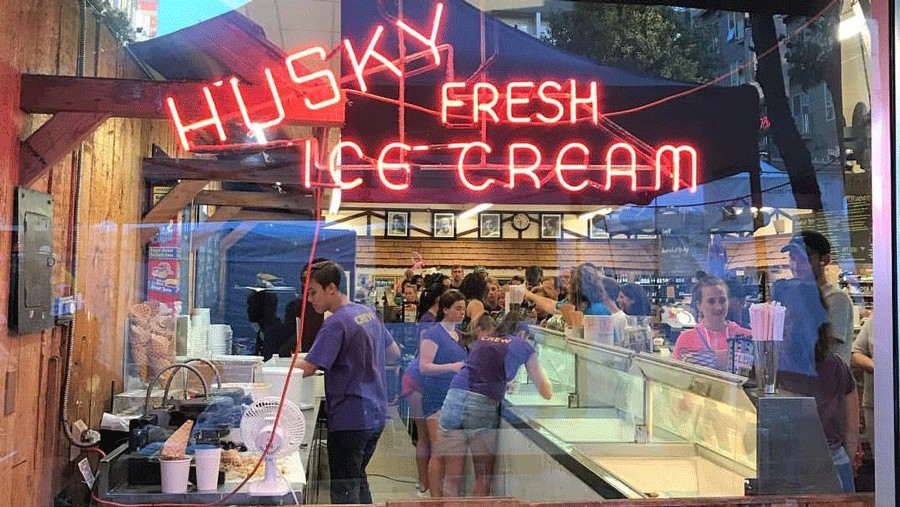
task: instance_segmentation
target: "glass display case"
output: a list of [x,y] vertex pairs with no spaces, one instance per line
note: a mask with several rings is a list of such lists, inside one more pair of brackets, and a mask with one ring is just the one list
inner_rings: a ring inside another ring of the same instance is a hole
[[[535,347],[541,364],[555,386],[552,400],[542,400],[530,384],[521,384],[514,394],[507,395],[495,487],[498,493],[525,499],[548,494],[530,483],[532,476],[555,472],[559,498],[573,501],[610,498],[741,496],[755,494],[840,491],[813,398],[782,392],[775,396],[758,397],[746,378],[620,347],[566,340],[564,333],[534,327]],[[803,452],[790,453],[787,449],[799,447]]]

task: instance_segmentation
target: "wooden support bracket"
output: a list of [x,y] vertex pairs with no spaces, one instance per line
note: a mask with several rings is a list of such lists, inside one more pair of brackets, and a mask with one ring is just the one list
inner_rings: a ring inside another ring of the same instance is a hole
[[48,173],[52,167],[70,153],[99,126],[109,118],[109,113],[86,113],[62,112],[54,115],[35,132],[20,144],[20,159],[19,184],[26,187],[30,187]]
[[143,245],[150,241],[156,232],[156,229],[152,225],[158,223],[166,223],[179,212],[201,191],[209,184],[209,180],[182,180],[165,195],[142,219],[142,223],[145,227],[141,230],[141,240]]

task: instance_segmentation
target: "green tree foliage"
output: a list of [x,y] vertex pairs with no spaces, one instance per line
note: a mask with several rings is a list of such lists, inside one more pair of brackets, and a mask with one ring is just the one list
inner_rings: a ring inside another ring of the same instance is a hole
[[792,83],[798,83],[805,92],[823,82],[831,52],[836,49],[837,18],[832,14],[818,19],[801,32],[798,37],[786,43],[787,52],[786,57],[788,64],[787,69],[789,77]]
[[108,28],[114,37],[121,43],[128,43],[135,41],[135,35],[131,25],[131,20],[127,13],[112,7],[109,0],[88,0],[89,3],[95,14]]
[[694,82],[704,82],[716,76],[722,67],[722,60],[711,40],[716,31],[699,26],[692,27],[686,11],[662,6],[646,6],[579,3],[574,5],[572,10],[559,12],[549,16],[549,34],[544,40],[562,49],[584,56],[602,64],[614,65],[621,68],[671,79]]

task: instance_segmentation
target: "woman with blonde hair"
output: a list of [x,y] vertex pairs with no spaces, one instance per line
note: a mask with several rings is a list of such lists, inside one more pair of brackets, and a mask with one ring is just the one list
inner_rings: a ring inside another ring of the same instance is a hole
[[479,337],[473,344],[464,366],[454,377],[442,408],[439,420],[446,461],[443,491],[446,496],[459,496],[467,450],[471,450],[475,479],[473,496],[489,496],[497,448],[500,408],[508,385],[523,365],[543,398],[552,398],[552,385],[538,361],[536,351],[526,339],[529,327],[517,312],[507,314],[500,326],[488,315],[483,315],[473,323]]

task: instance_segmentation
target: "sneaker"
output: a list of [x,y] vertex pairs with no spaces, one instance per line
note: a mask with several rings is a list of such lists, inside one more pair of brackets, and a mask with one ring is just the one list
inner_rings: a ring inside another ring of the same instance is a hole
[[425,491],[420,490],[417,486],[416,490],[416,494],[418,498],[430,498],[431,496],[430,491],[427,489],[423,490]]

